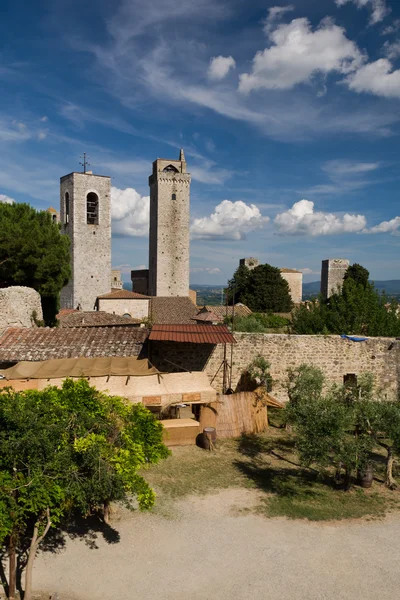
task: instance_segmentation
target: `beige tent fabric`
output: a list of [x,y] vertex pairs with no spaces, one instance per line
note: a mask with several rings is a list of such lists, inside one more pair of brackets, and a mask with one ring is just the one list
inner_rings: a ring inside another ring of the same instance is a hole
[[129,376],[138,377],[156,375],[159,371],[155,367],[151,366],[147,359],[139,359],[135,357],[101,357],[99,358],[81,358],[55,359],[37,362],[23,361],[12,367],[1,371],[1,373],[7,380],[18,379],[56,379],[68,377],[94,377],[117,376]]

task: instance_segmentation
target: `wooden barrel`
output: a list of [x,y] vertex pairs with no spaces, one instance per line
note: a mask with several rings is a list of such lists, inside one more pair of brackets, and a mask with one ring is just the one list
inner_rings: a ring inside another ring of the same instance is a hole
[[205,427],[202,433],[197,436],[196,440],[196,444],[200,447],[204,449],[209,450],[216,444],[217,437],[217,433],[215,427]]

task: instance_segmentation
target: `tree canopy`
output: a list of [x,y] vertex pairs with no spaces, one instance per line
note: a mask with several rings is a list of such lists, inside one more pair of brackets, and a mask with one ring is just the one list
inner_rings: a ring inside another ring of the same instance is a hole
[[[0,542],[9,548],[10,557],[29,548],[25,584],[25,600],[30,600],[32,565],[38,546],[50,528],[67,523],[77,514],[85,517],[108,506],[111,501],[121,502],[131,509],[135,497],[140,508],[145,509],[153,505],[156,496],[139,471],[149,464],[157,462],[169,454],[162,442],[162,426],[142,404],[131,405],[123,399],[102,394],[82,379],[78,381],[66,380],[61,388],[49,387],[42,391],[15,392],[9,388],[0,392]],[[10,590],[15,586],[15,574],[11,571],[15,561],[10,560]]]
[[232,279],[228,282],[228,302],[240,302],[248,306],[252,311],[259,312],[290,312],[292,305],[288,283],[282,277],[279,269],[267,264],[257,266],[251,270],[244,265],[239,266],[235,272]]
[[385,294],[380,294],[368,280],[369,272],[362,266],[356,264],[348,269],[343,283],[342,290],[332,295],[326,300],[322,297],[298,308],[295,312],[293,318],[293,331],[298,334],[353,334],[373,336],[400,336],[400,319],[398,313],[398,305],[396,301],[389,302]]
[[61,234],[59,224],[53,222],[51,215],[46,211],[37,211],[27,203],[16,203],[12,204],[0,203],[0,225],[1,229],[0,244],[0,287],[19,285],[31,287],[38,291],[41,296],[45,320],[47,324],[52,324],[57,310],[57,301],[60,291],[67,283],[71,275],[69,248],[69,237]]

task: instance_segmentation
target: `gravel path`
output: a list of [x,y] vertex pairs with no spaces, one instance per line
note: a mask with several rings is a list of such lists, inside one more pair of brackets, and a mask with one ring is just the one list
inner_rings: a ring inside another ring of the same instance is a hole
[[68,541],[66,549],[58,555],[41,554],[35,563],[34,588],[59,592],[61,600],[67,597],[82,600],[286,600],[392,600],[400,595],[400,516],[392,516],[380,521],[360,521],[323,524],[281,519],[267,519],[240,510],[257,501],[256,491],[228,490],[212,496],[190,498],[175,504],[174,518],[165,518],[155,514],[117,514],[114,524],[121,537],[118,544],[107,544],[101,536],[97,540],[98,549],[91,549],[81,540]]

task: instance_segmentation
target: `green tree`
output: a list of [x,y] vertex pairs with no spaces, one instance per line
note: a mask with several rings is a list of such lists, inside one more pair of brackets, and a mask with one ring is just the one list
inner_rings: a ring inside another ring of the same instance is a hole
[[385,484],[389,489],[393,489],[397,488],[397,483],[393,476],[393,468],[396,457],[400,456],[400,401],[384,401],[380,402],[376,402],[374,408],[374,414],[370,416],[369,423],[372,434],[377,444],[386,450],[386,467]]
[[390,305],[387,298],[384,294],[380,294],[368,280],[368,271],[359,265],[354,265],[347,271],[341,291],[332,295],[327,301],[321,297],[316,301],[301,306],[293,314],[293,332],[300,334],[340,334],[397,337],[400,333],[400,319],[397,313],[398,306],[394,300]]
[[109,503],[113,501],[122,502],[132,510],[132,498],[136,498],[141,509],[153,506],[155,495],[139,471],[167,456],[169,452],[162,442],[162,426],[142,404],[131,405],[124,399],[106,396],[90,386],[86,380],[66,380],[61,388],[49,387],[42,391],[15,392],[9,388],[0,392],[0,542],[9,549],[10,562],[9,597],[13,597],[15,592],[15,555],[27,549],[28,557],[25,572],[25,600],[32,600],[32,567],[37,550],[50,528],[66,524],[77,515],[85,517],[96,511],[102,511],[106,520]]
[[60,291],[67,283],[71,275],[70,267],[69,240],[68,236],[61,235],[60,225],[54,222],[50,214],[46,211],[37,211],[28,204],[20,203],[10,204],[0,203],[0,287],[19,285],[31,287],[38,291],[41,296],[45,323],[53,326],[58,309],[58,300]]
[[264,264],[250,270],[245,266],[239,266],[234,275],[228,284],[228,301],[241,302],[249,307],[252,311],[259,312],[290,312],[292,305],[288,283],[282,277],[279,269],[268,264]]

